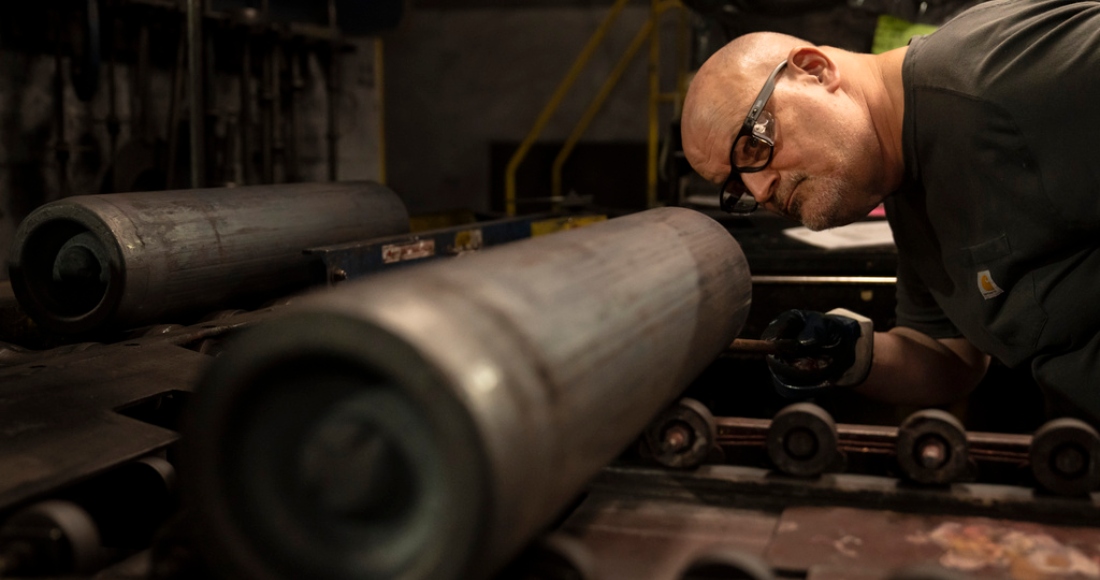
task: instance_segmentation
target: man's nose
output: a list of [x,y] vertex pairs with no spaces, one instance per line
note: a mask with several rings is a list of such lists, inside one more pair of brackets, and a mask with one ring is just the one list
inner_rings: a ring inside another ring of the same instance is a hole
[[757,203],[761,205],[765,205],[772,200],[774,190],[773,185],[776,179],[778,179],[778,173],[769,168],[759,172],[749,173],[742,174],[742,180],[746,187],[752,194]]

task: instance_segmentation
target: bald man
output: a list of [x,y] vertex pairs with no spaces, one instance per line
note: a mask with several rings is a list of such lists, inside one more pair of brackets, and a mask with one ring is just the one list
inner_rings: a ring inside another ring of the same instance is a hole
[[772,338],[798,338],[813,347],[831,342],[818,361],[828,372],[807,378],[778,363],[771,366],[778,384],[794,388],[848,385],[876,398],[900,404],[935,405],[963,397],[981,380],[993,355],[1009,366],[1029,365],[1038,383],[1095,423],[1100,416],[1100,300],[1092,298],[1100,281],[1100,8],[1097,2],[994,0],[965,11],[929,36],[915,38],[909,46],[878,55],[857,54],[780,34],[760,33],[740,37],[719,51],[698,72],[685,99],[682,120],[684,150],[695,171],[721,187],[727,201],[750,195],[761,206],[818,230],[851,223],[884,201],[899,253],[897,327],[873,336],[873,357],[850,356],[861,334],[843,317],[801,313],[770,329]]

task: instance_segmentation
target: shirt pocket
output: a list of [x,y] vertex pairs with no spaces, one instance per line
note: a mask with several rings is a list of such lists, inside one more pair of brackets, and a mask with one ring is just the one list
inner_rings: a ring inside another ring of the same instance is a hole
[[966,305],[964,317],[970,330],[962,328],[964,334],[980,338],[971,340],[980,348],[1010,366],[1016,366],[1032,356],[1048,317],[1036,297],[1034,272],[1021,266],[1012,251],[1010,240],[1005,233],[984,242],[961,249],[961,296]]

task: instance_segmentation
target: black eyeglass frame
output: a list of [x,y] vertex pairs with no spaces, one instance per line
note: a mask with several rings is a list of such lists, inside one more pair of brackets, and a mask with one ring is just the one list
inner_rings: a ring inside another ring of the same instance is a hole
[[[727,191],[731,183],[740,182],[742,191],[747,189],[741,180],[741,174],[757,172],[764,170],[770,165],[774,151],[774,142],[764,136],[756,134],[754,130],[756,122],[774,91],[778,76],[783,71],[787,64],[788,60],[783,60],[776,67],[769,76],[761,90],[756,97],[739,131],[734,137],[730,147],[729,158],[731,171],[719,190],[720,209],[729,213],[742,214],[752,213],[759,205],[750,193],[741,193],[737,199],[733,199],[734,195]],[[734,165],[735,149],[739,140],[745,136],[760,140],[769,145],[768,157],[764,164],[757,167],[740,168]]]

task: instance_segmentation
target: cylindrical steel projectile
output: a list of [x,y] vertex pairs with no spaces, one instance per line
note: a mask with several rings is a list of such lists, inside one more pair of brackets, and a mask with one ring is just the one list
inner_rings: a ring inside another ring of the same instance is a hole
[[196,510],[216,567],[237,578],[348,578],[411,579],[480,578],[492,573],[547,523],[732,341],[746,320],[752,295],[749,268],[738,244],[721,225],[699,212],[664,207],[584,228],[498,247],[477,254],[385,274],[302,300],[283,316],[245,333],[217,360],[199,385],[185,436],[185,490]]
[[273,297],[302,288],[314,274],[303,251],[307,248],[408,232],[408,213],[403,203],[393,191],[372,182],[277,185],[69,197],[38,208],[21,223],[12,249],[9,273],[15,294],[24,310],[40,325],[55,332],[80,333],[107,328],[126,328],[164,320],[174,314],[209,311],[237,299]]

